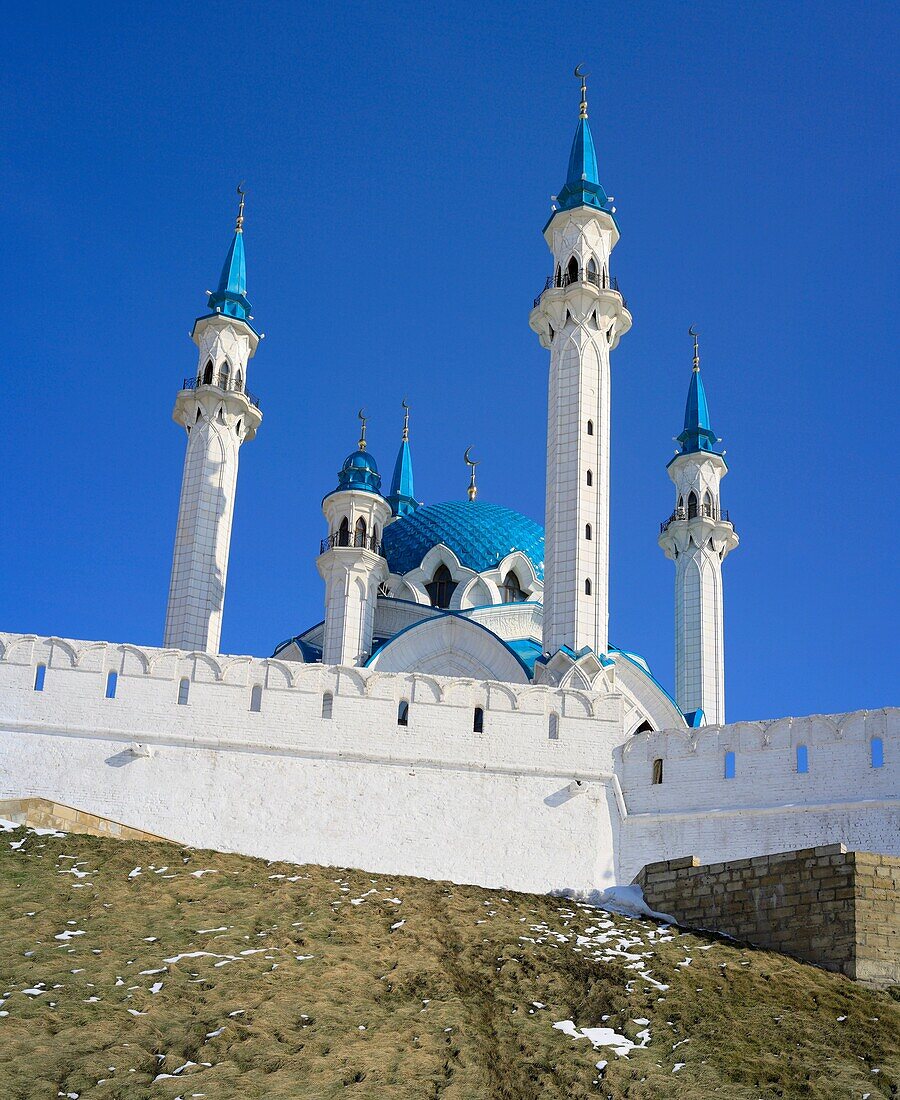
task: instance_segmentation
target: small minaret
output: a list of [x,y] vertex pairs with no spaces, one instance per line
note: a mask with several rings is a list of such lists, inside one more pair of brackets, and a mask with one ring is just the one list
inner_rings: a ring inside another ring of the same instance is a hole
[[188,435],[164,637],[165,647],[218,653],[219,649],[240,447],[254,437],[263,417],[255,397],[246,390],[248,363],[257,349],[259,336],[249,323],[252,308],[246,297],[246,268],[243,238],[244,196],[239,186],[240,203],[235,230],[216,291],[208,296],[209,313],[196,319],[191,336],[199,350],[197,376],[186,379],[174,406],[173,419],[185,428]]
[[675,637],[676,699],[680,709],[689,717],[702,710],[707,724],[725,723],[722,561],[740,542],[727,514],[720,509],[720,480],[728,471],[723,455],[714,450],[719,441],[712,430],[704,387],[700,374],[698,336],[691,327],[694,344],[693,370],[685,411],[684,428],[678,439],[682,449],[666,466],[676,489],[676,508],[661,528],[658,542],[668,558],[675,562]]
[[381,494],[381,478],[374,459],[367,451],[365,413],[360,409],[361,433],[357,450],[347,457],[339,474],[339,486],[323,499],[322,508],[328,523],[329,535],[322,543],[316,566],[326,585],[323,663],[329,665],[362,665],[371,654],[375,611],[379,585],[389,577],[387,563],[382,555],[381,538],[384,526],[391,519],[391,506]]
[[610,353],[633,322],[610,271],[610,255],[620,236],[613,208],[599,180],[596,154],[588,120],[585,81],[578,66],[575,74],[581,81],[581,112],[570,155],[567,178],[543,233],[553,255],[553,271],[529,318],[530,324],[551,354],[549,371],[543,641],[544,652],[552,656],[564,646],[577,653],[586,647],[601,655],[608,647],[610,463]]
[[394,517],[406,515],[419,507],[414,495],[413,469],[409,441],[409,406],[404,398],[402,405],[404,412],[404,423],[401,442],[394,468],[390,492],[387,498]]

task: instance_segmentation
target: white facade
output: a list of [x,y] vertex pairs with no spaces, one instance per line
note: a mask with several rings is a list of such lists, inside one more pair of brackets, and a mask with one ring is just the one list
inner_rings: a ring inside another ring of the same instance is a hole
[[[591,692],[293,663],[2,633],[0,640],[0,798],[42,796],[188,844],[299,862],[311,862],[519,889],[590,891],[629,880],[646,862],[693,853],[708,862],[839,841],[860,849],[900,854],[900,805],[896,769],[900,753],[900,711],[889,710],[626,736],[626,698],[614,690]],[[801,744],[808,748],[808,773],[798,773],[795,753]],[[724,753],[735,752],[735,777],[725,779]],[[663,783],[653,783],[655,758],[664,761]],[[872,767],[874,741],[880,741],[883,767]],[[399,706],[408,703],[408,725],[398,725]],[[475,730],[475,707],[483,711],[481,733]],[[116,673],[113,698],[107,698],[110,671]]]
[[632,322],[621,295],[610,286],[609,257],[619,235],[612,214],[589,207],[555,213],[545,232],[554,263],[553,285],[545,290],[531,314],[530,323],[551,355],[548,394],[547,476],[545,523],[546,555],[544,650],[552,655],[565,646],[577,653],[585,647],[604,654],[608,647],[610,423],[610,353]]
[[738,538],[731,523],[723,516],[720,505],[720,481],[728,469],[721,455],[704,451],[676,455],[667,469],[676,489],[676,506],[672,517],[659,536],[660,547],[675,564],[675,643],[676,699],[681,710],[686,713],[702,710],[708,724],[722,724],[725,720],[724,623],[722,564],[727,554],[738,545]]
[[246,394],[247,366],[256,349],[259,338],[250,326],[234,317],[215,315],[199,319],[192,335],[199,350],[196,387],[179,391],[172,418],[186,429],[187,442],[165,627],[164,646],[215,653],[219,651],[240,450],[241,445],[255,436],[263,415]]

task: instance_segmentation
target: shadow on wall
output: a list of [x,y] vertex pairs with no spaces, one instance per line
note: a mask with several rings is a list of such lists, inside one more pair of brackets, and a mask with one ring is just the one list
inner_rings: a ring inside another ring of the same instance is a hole
[[542,799],[546,805],[551,808],[563,805],[572,799],[587,791],[587,784],[580,780],[574,780],[566,786]]

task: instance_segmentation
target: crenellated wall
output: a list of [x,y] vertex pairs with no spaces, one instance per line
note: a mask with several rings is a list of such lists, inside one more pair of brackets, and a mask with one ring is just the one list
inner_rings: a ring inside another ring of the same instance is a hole
[[[705,864],[840,842],[852,849],[900,855],[900,785],[897,778],[900,753],[900,710],[892,708],[839,715],[821,715],[641,734],[617,748],[615,768],[625,792],[628,814],[623,833],[620,873],[632,877],[645,864],[692,854]],[[873,738],[881,742],[883,765],[873,766]],[[662,783],[653,783],[655,760],[662,760]],[[798,769],[798,751],[805,747],[806,772]],[[726,777],[726,755],[733,761],[733,776]]]
[[[896,762],[900,752],[900,712],[891,710],[645,734],[625,738],[630,719],[620,694],[347,668],[0,633],[0,798],[45,798],[182,842],[263,856],[531,890],[592,890],[629,880],[647,863],[691,853],[709,863],[826,843],[900,855]],[[871,767],[872,737],[883,741],[883,768]],[[809,772],[796,774],[796,747],[807,745]],[[735,777],[724,779],[724,753],[735,752]],[[663,759],[663,784],[652,783],[653,760]],[[400,705],[408,702],[408,725],[397,724]],[[110,672],[115,674],[115,696],[106,698]],[[482,729],[476,732],[476,708],[483,710]]]

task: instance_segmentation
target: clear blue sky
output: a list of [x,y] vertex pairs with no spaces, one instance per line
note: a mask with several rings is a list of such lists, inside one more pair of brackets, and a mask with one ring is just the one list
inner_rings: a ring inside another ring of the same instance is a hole
[[743,543],[725,564],[727,687],[730,720],[898,703],[896,279],[895,4],[544,4],[507,4],[44,5],[10,15],[4,27],[2,179],[5,239],[0,627],[10,630],[161,644],[185,437],[170,419],[175,393],[197,364],[188,333],[220,268],[233,228],[235,183],[247,179],[248,292],[265,339],[248,375],[266,416],[256,441],[243,447],[222,643],[226,652],[262,654],[322,617],[322,585],[313,565],[323,527],[319,504],[356,437],[356,408],[370,410],[370,448],[389,475],[400,435],[402,396],[410,398],[417,495],[428,503],[465,495],[464,447],[475,444],[482,496],[543,519],[547,358],[526,320],[551,263],[540,231],[563,179],[578,108],[574,63],[587,62],[591,119],[604,187],[616,197],[622,238],[612,258],[635,323],[613,357],[612,642],[645,654],[663,684],[673,684],[673,569],[655,543],[674,498],[665,467],[680,427],[692,356],[687,326],[697,325],[710,410],[731,466],[722,491]]

